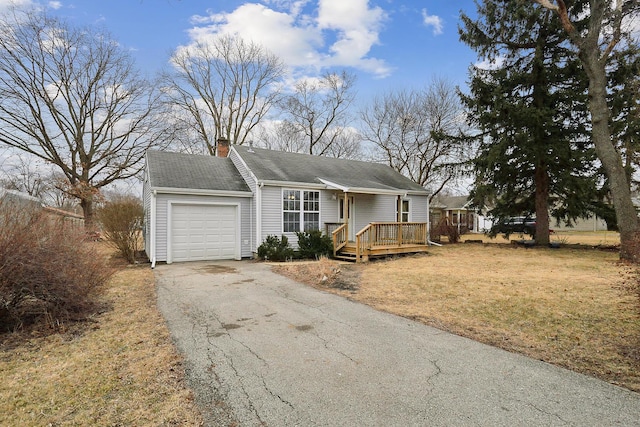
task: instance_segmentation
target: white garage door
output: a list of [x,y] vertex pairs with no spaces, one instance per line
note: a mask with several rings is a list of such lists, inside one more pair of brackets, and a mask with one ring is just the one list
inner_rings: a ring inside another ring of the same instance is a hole
[[237,210],[237,206],[199,205],[183,205],[177,204],[172,206],[171,219],[171,253],[173,262],[186,261],[234,259],[237,255]]

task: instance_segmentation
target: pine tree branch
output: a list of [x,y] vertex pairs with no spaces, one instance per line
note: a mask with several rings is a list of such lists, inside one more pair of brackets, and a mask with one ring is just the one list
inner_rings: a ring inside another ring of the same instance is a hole
[[564,0],[557,0],[557,5],[548,0],[532,0],[535,2],[546,8],[557,12],[560,18],[562,25],[567,32],[571,37],[575,32],[575,28],[571,22],[570,17],[569,19],[567,8]]

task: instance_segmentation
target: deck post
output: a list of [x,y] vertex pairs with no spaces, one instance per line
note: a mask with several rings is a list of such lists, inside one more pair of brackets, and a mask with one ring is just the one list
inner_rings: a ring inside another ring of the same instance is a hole
[[402,246],[402,232],[403,228],[402,226],[402,222],[400,222],[396,225],[398,226],[397,238],[399,247]]
[[343,222],[346,226],[345,231],[346,240],[349,241],[349,227],[348,222],[349,224],[350,211],[349,206],[348,193],[344,191],[343,206]]

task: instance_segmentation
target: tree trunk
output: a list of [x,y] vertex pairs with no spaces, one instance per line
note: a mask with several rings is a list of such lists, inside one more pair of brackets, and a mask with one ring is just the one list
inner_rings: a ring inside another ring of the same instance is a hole
[[542,245],[546,246],[550,243],[549,230],[549,210],[548,206],[549,190],[549,178],[548,171],[544,162],[539,162],[535,170],[535,200],[536,220],[535,239],[537,245]]
[[592,123],[592,136],[596,152],[602,163],[609,181],[611,195],[615,211],[621,242],[621,250],[620,255],[622,259],[634,260],[635,256],[633,248],[635,245],[636,235],[640,229],[636,210],[632,202],[630,186],[620,153],[616,149],[612,142],[609,125],[609,108],[607,103],[606,94],[607,79],[604,64],[600,62],[596,54],[588,51],[588,49],[580,49],[580,57],[589,78],[589,107]]
[[85,232],[87,233],[91,233],[95,231],[95,224],[93,214],[93,200],[92,196],[88,196],[90,197],[85,197],[81,198],[80,204],[83,211]]

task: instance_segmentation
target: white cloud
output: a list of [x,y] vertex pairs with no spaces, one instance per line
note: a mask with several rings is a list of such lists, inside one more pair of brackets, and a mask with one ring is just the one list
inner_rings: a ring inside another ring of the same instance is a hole
[[334,67],[352,67],[366,71],[380,77],[389,75],[392,69],[381,59],[369,57],[372,47],[379,43],[379,33],[386,18],[385,12],[380,7],[371,7],[368,0],[264,0],[263,4],[255,3],[246,3],[231,12],[214,13],[210,11],[207,15],[192,17],[193,27],[188,32],[193,42],[203,42],[222,34],[235,34],[252,41],[261,43],[266,48],[284,60],[286,64],[295,69]]
[[[195,42],[205,43],[209,39],[221,34],[233,34],[240,35],[244,38],[264,45],[270,51],[277,55],[289,65],[295,67],[319,64],[320,58],[316,51],[317,47],[322,45],[322,39],[319,33],[312,28],[296,24],[295,17],[287,13],[278,12],[258,4],[244,4],[231,13],[212,14],[207,17],[209,25],[193,27],[189,32],[191,39]],[[202,17],[197,22],[203,22]]]
[[32,0],[0,0],[0,11],[5,10],[11,7],[18,7],[29,6],[34,4]]
[[[41,10],[45,3],[37,1],[31,0],[0,0],[0,11],[9,9],[11,7],[23,8],[24,7],[34,7]],[[62,1],[53,0],[46,2],[46,6],[50,8],[55,10],[59,9],[63,7]]]
[[475,67],[484,70],[494,70],[498,69],[502,67],[505,61],[505,57],[499,56],[491,60],[485,59],[481,61],[474,64]]
[[427,9],[422,9],[423,22],[425,26],[433,28],[433,35],[439,35],[443,33],[443,20],[439,16],[435,15],[430,15],[427,13]]

